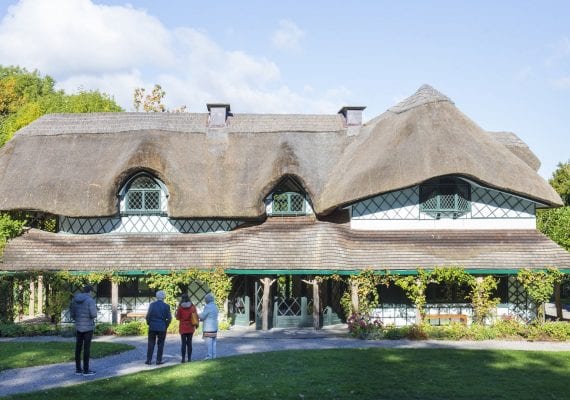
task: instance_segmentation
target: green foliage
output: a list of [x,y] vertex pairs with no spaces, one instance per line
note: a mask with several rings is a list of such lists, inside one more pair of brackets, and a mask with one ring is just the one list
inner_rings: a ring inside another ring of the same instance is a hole
[[455,323],[439,326],[434,326],[427,324],[399,327],[390,326],[383,329],[381,337],[385,339],[396,340],[405,338],[410,339],[460,340],[477,340],[475,341],[500,339],[503,340],[530,340],[561,341],[570,340],[570,324],[563,322],[549,322],[542,324],[532,324],[528,325],[511,320],[500,320],[491,325],[473,324],[469,326],[459,323]]
[[116,334],[115,327],[115,325],[108,323],[97,323],[95,327],[94,334],[97,336],[113,335]]
[[497,290],[498,280],[490,276],[476,278],[471,280],[471,289],[469,296],[473,309],[473,318],[475,323],[483,324],[485,320],[496,308],[500,301],[500,298],[491,298],[492,294]]
[[140,336],[148,334],[148,327],[145,321],[133,321],[117,325],[114,328],[115,334],[118,336]]
[[[378,275],[373,269],[364,269],[357,275],[349,276],[349,288],[344,292],[340,302],[345,315],[350,315],[353,313],[351,295],[351,286],[357,287],[357,294],[359,305],[359,313],[366,314],[370,312],[370,310],[378,306],[380,300],[377,286],[382,284],[387,285],[389,284],[389,275]],[[338,279],[336,276],[331,279]]]
[[4,323],[0,323],[0,337],[19,337],[23,336],[27,337],[31,336],[35,336],[60,335],[60,329],[58,325],[47,323],[24,324]]
[[556,243],[568,251],[570,251],[570,206],[553,209],[537,210],[537,228],[543,233]]
[[548,181],[551,185],[557,192],[560,195],[566,206],[570,206],[570,159],[564,163],[560,162],[557,166],[558,168],[553,173],[552,178]]
[[362,339],[382,339],[383,331],[383,327],[382,322],[377,319],[372,319],[367,315],[356,314],[352,314],[347,320],[349,334],[354,337]]
[[122,110],[109,95],[95,91],[87,91],[81,90],[75,94],[66,94],[62,91],[55,90],[55,81],[49,76],[42,77],[38,71],[30,72],[23,68],[15,67],[0,67],[0,147],[9,140],[17,130],[22,128],[44,114],[53,113],[118,112]]
[[420,318],[422,322],[426,314],[425,306],[427,302],[426,299],[426,289],[431,280],[430,273],[425,272],[422,268],[417,270],[417,275],[413,276],[400,276],[394,277],[394,283],[401,288],[412,302],[420,314]]
[[549,268],[545,271],[539,271],[527,269],[520,269],[517,275],[517,279],[523,286],[528,294],[535,303],[537,307],[537,319],[540,323],[544,321],[544,304],[549,301],[553,294],[554,290],[554,284],[561,282],[563,275],[557,268]]
[[8,240],[17,236],[21,233],[23,227],[25,222],[23,221],[13,220],[9,215],[5,214],[0,214],[0,256],[2,255],[5,246]]
[[184,271],[173,271],[168,274],[149,273],[145,278],[148,286],[154,289],[165,291],[166,296],[165,301],[172,307],[176,307],[180,296],[182,293],[182,287],[194,281],[199,281],[208,285],[215,298],[216,305],[222,310],[231,290],[232,282],[232,278],[226,274],[222,268],[217,268],[212,270],[203,270],[191,269]]

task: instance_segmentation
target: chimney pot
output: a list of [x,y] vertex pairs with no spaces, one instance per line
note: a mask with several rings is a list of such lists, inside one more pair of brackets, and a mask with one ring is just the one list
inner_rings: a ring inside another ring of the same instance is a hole
[[348,126],[362,126],[362,116],[363,110],[367,107],[363,106],[344,106],[337,112],[345,117],[347,127]]
[[209,127],[226,127],[227,116],[231,116],[230,104],[217,104],[219,103],[213,104],[211,103],[206,105],[209,113]]

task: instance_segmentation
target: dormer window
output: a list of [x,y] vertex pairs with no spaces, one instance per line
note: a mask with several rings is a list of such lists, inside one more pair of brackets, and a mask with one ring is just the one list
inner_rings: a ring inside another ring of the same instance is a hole
[[286,192],[284,193],[275,193],[273,196],[273,214],[286,215],[305,215],[305,200],[304,196],[299,193],[293,192]]
[[161,201],[161,187],[153,178],[147,175],[142,175],[135,178],[129,185],[125,198],[125,213],[130,214],[159,214],[162,212]]
[[445,218],[457,218],[471,211],[471,187],[469,183],[457,178],[438,178],[420,185],[420,211],[429,215],[436,219]]
[[293,177],[286,177],[277,185],[274,191],[269,198],[270,200],[271,206],[268,210],[268,214],[275,216],[287,216],[306,215],[311,213],[307,200],[306,195],[301,185],[299,185]]

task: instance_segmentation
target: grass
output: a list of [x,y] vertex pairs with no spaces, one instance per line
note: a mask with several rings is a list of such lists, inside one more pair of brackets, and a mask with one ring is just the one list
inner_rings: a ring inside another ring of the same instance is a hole
[[[15,368],[21,368],[42,365],[74,361],[75,342],[57,342],[0,342],[0,371]],[[99,358],[133,349],[134,346],[124,344],[96,342],[94,341],[91,346],[91,358]]]
[[166,399],[342,399],[420,399],[424,400],[439,399],[568,399],[567,374],[570,369],[570,352],[483,351],[478,350],[428,349],[375,349],[349,349],[284,351],[253,354],[185,364],[67,387],[10,397],[16,399],[80,399],[103,398],[107,400],[130,398],[141,400],[161,398]]

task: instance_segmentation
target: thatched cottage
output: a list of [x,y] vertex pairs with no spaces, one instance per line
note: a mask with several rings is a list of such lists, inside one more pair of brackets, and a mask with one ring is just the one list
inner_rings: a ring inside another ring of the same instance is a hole
[[[301,297],[314,300],[311,289],[301,280],[317,275],[351,275],[368,268],[398,274],[412,274],[418,269],[457,264],[473,274],[492,274],[500,277],[501,307],[508,312],[522,308],[527,300],[513,276],[520,267],[570,269],[570,254],[535,229],[535,209],[562,205],[561,199],[548,183],[538,175],[539,160],[514,133],[485,131],[456,108],[450,99],[429,86],[422,86],[415,94],[364,124],[361,107],[345,107],[333,115],[233,114],[227,104],[208,104],[208,113],[110,113],[46,115],[21,130],[0,151],[0,210],[49,214],[58,218],[57,234],[31,228],[7,244],[1,268],[4,272],[66,270],[74,272],[112,270],[140,277],[148,272],[220,267],[235,278],[231,302],[247,302],[246,320],[259,319],[263,278],[280,278],[272,288],[271,302],[286,301],[270,311],[296,313],[301,306],[290,307]],[[103,306],[117,300],[124,311],[144,305],[152,293],[136,282],[112,291],[110,283],[98,285],[98,302]],[[400,292],[395,288],[384,288],[378,312],[386,322],[407,323],[414,317]],[[338,288],[331,282],[320,290],[320,309],[338,311]],[[452,300],[444,307],[463,307]]]

